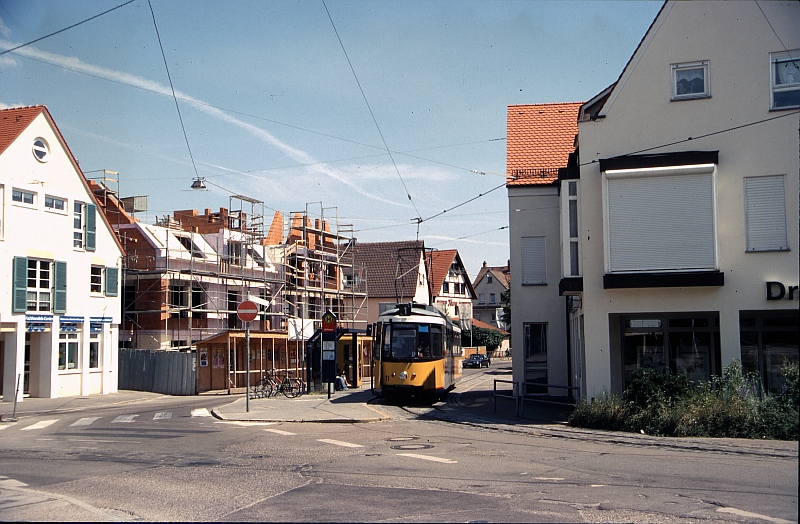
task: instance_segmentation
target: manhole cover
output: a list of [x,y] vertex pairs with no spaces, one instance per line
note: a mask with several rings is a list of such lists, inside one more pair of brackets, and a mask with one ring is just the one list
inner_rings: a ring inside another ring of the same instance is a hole
[[402,445],[391,446],[391,449],[398,450],[416,450],[429,449],[434,447],[432,445],[424,444],[404,444]]
[[387,441],[394,442],[399,442],[416,440],[420,437],[412,436],[406,436],[404,437],[396,437],[388,438]]

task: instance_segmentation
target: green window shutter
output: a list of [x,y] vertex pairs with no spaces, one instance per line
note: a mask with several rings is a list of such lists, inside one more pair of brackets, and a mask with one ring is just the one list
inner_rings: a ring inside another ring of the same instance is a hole
[[96,205],[90,204],[86,204],[86,228],[85,249],[88,251],[95,251],[96,247]]
[[67,263],[63,261],[54,261],[54,296],[53,313],[60,314],[66,313],[67,305]]
[[13,284],[12,311],[15,313],[24,313],[27,309],[27,257],[14,257],[13,262]]
[[118,296],[118,268],[112,267],[105,267],[105,295],[110,297],[114,297]]

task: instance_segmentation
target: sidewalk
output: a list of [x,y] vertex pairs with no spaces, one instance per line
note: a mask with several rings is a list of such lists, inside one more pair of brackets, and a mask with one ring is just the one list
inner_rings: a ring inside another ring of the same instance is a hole
[[211,410],[212,415],[221,420],[259,422],[300,422],[323,423],[358,423],[377,422],[390,419],[389,415],[381,411],[380,407],[367,404],[374,398],[368,384],[359,389],[351,388],[345,391],[332,392],[329,400],[327,393],[313,393],[294,398],[288,398],[282,395],[266,398],[249,399],[249,411],[245,410],[247,402],[243,396],[231,403]]

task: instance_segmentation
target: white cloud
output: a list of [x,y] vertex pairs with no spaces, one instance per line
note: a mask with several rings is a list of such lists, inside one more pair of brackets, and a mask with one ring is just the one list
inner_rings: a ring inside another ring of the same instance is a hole
[[23,107],[26,105],[21,103],[7,104],[0,102],[0,109],[9,109],[14,108]]
[[[182,100],[189,103],[195,108],[217,119],[231,124],[242,129],[278,150],[299,164],[310,164],[303,167],[309,173],[322,174],[343,184],[362,196],[375,201],[394,206],[404,206],[396,201],[366,191],[359,183],[352,181],[345,171],[325,164],[319,164],[311,155],[280,140],[270,133],[207,104],[200,100],[176,90],[175,95]],[[61,55],[40,50],[31,45],[17,50],[16,54],[28,57],[75,71],[154,92],[171,97],[173,93],[168,86],[121,71],[114,70],[82,62],[79,58]],[[7,41],[0,41],[0,45],[10,48],[18,45]]]
[[20,64],[19,63],[14,57],[7,54],[8,55],[4,55],[0,56],[0,67],[5,66],[17,66]]
[[1,17],[0,20],[0,33],[4,38],[8,38],[10,35],[10,30],[5,24],[2,19]]
[[435,235],[422,235],[422,238],[426,240],[441,240],[443,241],[432,245],[438,245],[443,244],[449,242],[453,242],[458,241],[458,242],[478,244],[485,245],[491,245],[508,247],[508,242],[494,242],[476,239],[464,238],[458,238],[445,236]]

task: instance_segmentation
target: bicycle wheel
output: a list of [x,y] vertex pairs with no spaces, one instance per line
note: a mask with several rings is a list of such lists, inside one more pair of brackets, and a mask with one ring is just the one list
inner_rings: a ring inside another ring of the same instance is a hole
[[293,380],[287,378],[282,382],[281,387],[283,393],[286,397],[291,398],[295,398],[299,393],[299,389]]
[[306,389],[305,384],[303,380],[299,378],[292,379],[295,384],[297,388],[297,396],[302,396],[306,391]]

